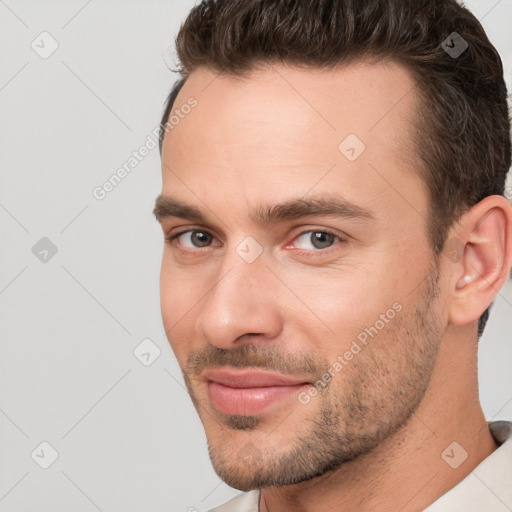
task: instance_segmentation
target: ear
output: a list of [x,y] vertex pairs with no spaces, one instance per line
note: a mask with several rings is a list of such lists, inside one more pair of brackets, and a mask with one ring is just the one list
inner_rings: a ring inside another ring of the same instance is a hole
[[[485,198],[463,215],[457,225],[457,236],[450,241],[457,240],[459,258],[450,258],[452,272],[450,280],[451,301],[449,303],[449,322],[456,325],[464,325],[477,321],[494,299],[508,278],[512,262],[512,206],[504,196],[493,195]],[[453,243],[449,245],[448,250],[453,249]]]

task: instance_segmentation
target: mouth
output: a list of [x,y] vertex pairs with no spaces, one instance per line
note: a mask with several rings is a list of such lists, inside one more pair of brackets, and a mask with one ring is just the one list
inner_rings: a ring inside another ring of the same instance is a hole
[[228,415],[251,416],[259,414],[285,400],[295,396],[303,389],[312,385],[300,377],[294,377],[287,375],[251,370],[215,369],[203,372],[202,377],[207,384],[210,401],[215,410]]

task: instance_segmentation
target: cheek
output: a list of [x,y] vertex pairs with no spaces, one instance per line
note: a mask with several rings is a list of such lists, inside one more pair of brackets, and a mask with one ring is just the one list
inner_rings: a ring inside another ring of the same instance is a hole
[[309,270],[297,269],[281,274],[292,293],[282,294],[282,300],[288,300],[289,304],[296,304],[298,309],[295,314],[308,312],[304,317],[304,321],[309,320],[316,315],[319,323],[323,321],[329,329],[336,333],[349,331],[357,327],[365,327],[369,321],[373,322],[399,299],[401,294],[397,281],[385,268],[379,273],[374,268],[370,274],[370,267],[364,266],[358,267],[354,265],[349,268],[340,267],[327,270],[313,269]]
[[335,373],[347,374],[346,365],[352,366],[353,359],[360,359],[362,353],[371,352],[373,348],[393,336],[403,319],[407,292],[403,292],[392,273],[383,270],[379,273],[375,267],[372,272],[375,279],[369,279],[369,271],[333,269],[327,275],[323,272],[302,272],[293,281],[291,274],[283,278],[301,301],[289,294],[282,296],[281,300],[287,301],[288,321],[292,329],[299,333],[298,342],[309,346],[296,347],[325,358],[331,367],[337,362]]
[[194,305],[198,306],[199,299],[194,291],[196,287],[193,279],[183,280],[179,279],[176,271],[171,271],[163,262],[160,280],[160,292],[161,314],[166,335],[175,354],[181,366],[187,356],[190,344],[186,341],[191,339],[195,309]]
[[160,279],[160,293],[162,316],[167,329],[183,319],[187,314],[199,301],[203,293],[201,283],[204,283],[204,279],[199,278],[198,272],[180,269],[174,262],[171,257],[164,252],[161,268]]

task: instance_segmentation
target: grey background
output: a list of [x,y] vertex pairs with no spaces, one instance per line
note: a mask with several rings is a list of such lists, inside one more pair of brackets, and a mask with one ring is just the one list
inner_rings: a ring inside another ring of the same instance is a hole
[[[154,149],[100,202],[92,194],[141,146],[160,120],[163,102],[175,78],[165,64],[172,61],[171,45],[180,23],[193,3],[187,0],[102,0],[32,1],[0,0],[0,225],[3,250],[0,268],[1,387],[0,432],[0,511],[179,511],[206,510],[238,493],[221,482],[210,467],[203,430],[189,400],[161,324],[158,289],[162,235],[150,212],[161,183],[158,150]],[[511,338],[512,286],[509,281],[498,296],[480,347],[480,386],[484,411],[489,419],[512,419],[512,349]],[[466,2],[483,24],[505,61],[507,82],[512,86],[512,0]],[[135,348],[146,338],[152,339],[151,360],[159,348],[160,356],[147,367],[132,354]],[[34,40],[40,51],[49,51],[52,43],[42,32],[47,31],[60,46],[45,60],[30,46]],[[59,453],[56,461],[46,470],[39,467],[52,457],[45,440]],[[47,250],[46,262],[37,258],[32,249]],[[58,249],[53,257],[47,242],[38,242],[46,236]]]

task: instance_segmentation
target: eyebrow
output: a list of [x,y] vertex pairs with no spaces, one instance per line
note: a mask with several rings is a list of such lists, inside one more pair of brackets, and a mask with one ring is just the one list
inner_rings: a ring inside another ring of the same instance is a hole
[[[274,205],[261,205],[250,213],[250,219],[255,223],[264,227],[288,220],[293,220],[311,216],[332,216],[350,219],[357,219],[369,221],[376,221],[374,213],[341,197],[330,194],[322,194],[322,196],[305,198],[293,198]],[[172,217],[185,219],[201,223],[208,223],[208,216],[204,211],[171,196],[159,195],[156,200],[153,213],[159,222],[166,218]]]

